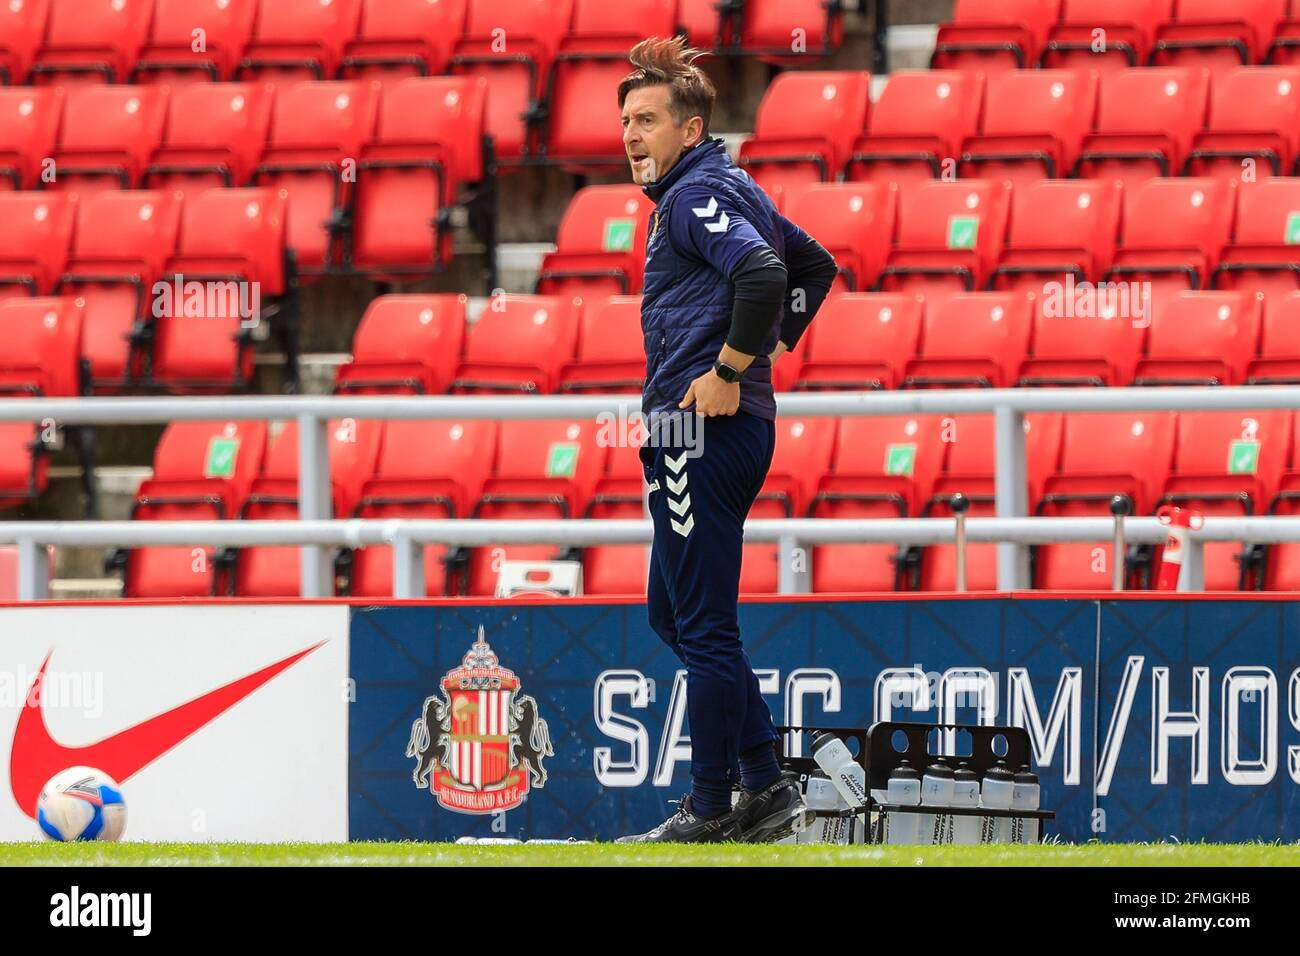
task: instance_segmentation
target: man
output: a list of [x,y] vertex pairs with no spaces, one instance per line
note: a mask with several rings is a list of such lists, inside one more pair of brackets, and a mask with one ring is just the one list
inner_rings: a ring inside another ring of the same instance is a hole
[[[648,585],[649,623],[687,668],[687,708],[692,748],[692,788],[673,816],[648,833],[622,839],[637,842],[769,841],[781,838],[808,821],[795,776],[781,774],[776,758],[774,724],[740,639],[737,612],[744,520],[764,481],[775,448],[775,411],[771,363],[797,342],[824,299],[836,272],[833,259],[821,246],[783,217],[750,177],[731,162],[721,141],[707,135],[716,90],[694,61],[699,55],[678,38],[640,42],[629,54],[635,69],[618,87],[625,146],[634,178],[657,205],[648,244],[642,311],[647,363],[642,409],[651,422],[651,438],[641,450],[655,534]],[[743,791],[734,811],[730,797],[737,782]]]

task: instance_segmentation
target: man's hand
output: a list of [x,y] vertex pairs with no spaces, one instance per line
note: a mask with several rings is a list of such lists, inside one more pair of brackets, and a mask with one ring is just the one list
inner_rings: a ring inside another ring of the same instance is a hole
[[786,344],[782,341],[779,340],[775,348],[770,354],[770,360],[773,365],[775,365],[778,359],[788,350]]
[[710,417],[734,415],[739,410],[740,396],[740,383],[727,383],[711,369],[691,382],[684,398],[679,404],[679,409],[688,409],[693,403],[697,414]]

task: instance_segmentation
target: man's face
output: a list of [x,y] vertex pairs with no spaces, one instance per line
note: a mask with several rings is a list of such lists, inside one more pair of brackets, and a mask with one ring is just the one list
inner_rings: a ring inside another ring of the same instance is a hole
[[693,117],[680,126],[675,122],[669,108],[670,90],[667,84],[634,89],[626,96],[622,111],[623,140],[634,180],[638,185],[647,185],[661,179],[675,163],[686,146],[698,140],[703,126],[700,117]]

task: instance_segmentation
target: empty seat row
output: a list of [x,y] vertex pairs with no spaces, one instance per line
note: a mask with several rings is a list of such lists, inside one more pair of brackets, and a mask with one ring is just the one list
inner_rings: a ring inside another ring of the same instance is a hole
[[0,80],[10,83],[132,82],[151,83],[196,80],[392,80],[447,72],[491,79],[488,126],[506,163],[541,154],[576,164],[620,158],[616,87],[629,68],[626,53],[638,40],[684,32],[710,51],[765,55],[781,62],[824,54],[838,44],[842,34],[840,3],[820,0],[679,0],[626,0],[618,5],[596,0],[294,0],[26,0],[0,12]]
[[[72,300],[81,315],[79,338],[60,343],[76,351],[68,360],[85,365],[84,389],[112,393],[137,386],[163,388],[171,392],[224,391],[246,387],[252,376],[254,335],[264,318],[280,338],[292,370],[296,370],[296,290],[285,249],[286,203],[280,192],[269,189],[213,189],[184,196],[165,190],[103,192],[79,203],[73,193],[0,193],[0,295],[10,296],[4,308],[16,311],[32,308],[19,297],[56,295]],[[8,361],[48,359],[10,338],[0,346]]]
[[[328,425],[334,512],[360,518],[472,517],[486,519],[641,518],[643,473],[635,447],[609,447],[592,420],[548,421],[369,422],[346,419]],[[1027,498],[1040,515],[1106,515],[1116,495],[1140,515],[1171,502],[1214,515],[1300,514],[1300,424],[1291,412],[1260,412],[1043,414],[1026,416]],[[991,415],[781,418],[774,461],[751,518],[810,516],[849,520],[950,514],[953,494],[965,495],[975,516],[991,514],[994,500],[994,441]],[[297,431],[288,423],[272,439],[265,423],[211,422],[170,425],[156,451],[154,477],[140,487],[132,514],[137,520],[297,518]],[[143,548],[116,556],[130,596],[221,594],[276,596],[298,593],[297,548],[248,548],[227,555],[203,548]],[[587,548],[580,556],[545,544],[450,551],[438,545],[426,548],[426,586],[430,594],[492,594],[501,561],[581,557],[587,593],[644,593],[646,548],[615,545]],[[952,589],[955,557],[951,544],[915,550],[885,544],[817,545],[812,553],[812,586],[818,592]],[[1215,543],[1206,546],[1206,589],[1296,588],[1298,546]],[[1036,588],[1108,589],[1111,579],[1109,543],[1045,544],[1034,551]],[[343,590],[358,596],[391,594],[391,553],[383,546],[347,553],[339,564]],[[741,590],[754,593],[776,590],[776,546],[747,544]],[[968,550],[970,587],[989,590],[996,586],[995,546],[975,543]],[[1136,548],[1123,557],[1136,587],[1157,558],[1150,548]]]
[[1110,70],[1143,65],[1182,65],[1221,71],[1246,64],[1297,62],[1300,12],[1293,0],[1234,0],[1229,5],[1216,0],[957,0],[952,20],[940,25],[931,62],[934,67],[984,71],[1041,66],[1047,67],[1084,66]]
[[900,188],[892,184],[813,184],[783,195],[784,214],[820,241],[835,256],[840,269],[839,286],[844,289],[929,292],[946,289],[1022,288],[1041,291],[1069,276],[1076,282],[1120,281],[1147,284],[1157,292],[1214,288],[1282,295],[1299,288],[1294,269],[1295,243],[1300,241],[1300,178],[1279,177],[1241,185],[1220,179],[1187,177],[1150,180],[1129,191],[1116,182],[1093,180],[1042,181],[1015,190],[1009,183],[984,180],[927,181]]
[[200,190],[215,187],[266,186],[289,197],[288,239],[300,272],[307,275],[342,269],[386,274],[429,273],[452,257],[449,210],[460,201],[473,202],[487,174],[484,126],[487,81],[450,77],[407,80],[384,88],[373,82],[302,83],[281,88],[265,83],[200,84],[181,87],[96,86],[70,89],[0,88],[0,188],[76,191],[82,198],[105,189]]
[[1082,70],[1012,71],[991,76],[947,70],[901,71],[892,74],[875,106],[868,104],[869,75],[855,72],[790,72],[775,78],[759,107],[754,138],[742,143],[739,160],[769,192],[818,181],[846,180],[907,183],[919,179],[988,178],[1024,183],[1040,179],[1069,177],[1118,179],[1133,187],[1154,176],[1205,175],[1249,181],[1295,173],[1300,143],[1300,67],[1246,67],[1211,76],[1206,70],[1182,68],[1127,69],[1104,75]]

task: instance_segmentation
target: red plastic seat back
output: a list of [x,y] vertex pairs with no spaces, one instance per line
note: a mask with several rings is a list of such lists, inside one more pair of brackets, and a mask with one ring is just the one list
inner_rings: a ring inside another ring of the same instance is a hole
[[0,299],[0,391],[11,394],[30,394],[36,389],[45,397],[74,397],[81,394],[80,356],[82,329],[82,308],[70,297],[40,297]]
[[107,83],[125,83],[144,43],[153,17],[155,0],[52,0],[43,44],[32,70],[32,84]]
[[47,167],[46,161],[53,153],[64,110],[64,95],[62,89],[37,89],[28,87],[0,88],[0,190],[35,189]]
[[[174,83],[200,79],[221,80],[230,79],[251,37],[259,6],[257,2],[231,3],[227,0],[156,0],[157,6],[148,42],[136,65],[134,82],[165,82]],[[196,30],[202,30],[202,49],[195,50]]]
[[69,253],[76,213],[76,203],[73,197],[43,192],[0,193],[0,221],[5,225],[0,231],[0,294],[49,294],[62,273]]
[[786,217],[809,233],[835,256],[845,281],[850,285],[850,291],[866,291],[877,280],[896,227],[898,189],[894,186],[871,183],[814,184],[787,197]]
[[271,84],[232,83],[228,84],[190,84],[182,87],[171,96],[167,126],[161,147],[154,153],[146,182],[152,187],[203,188],[238,186],[246,183],[267,141],[275,91]]

